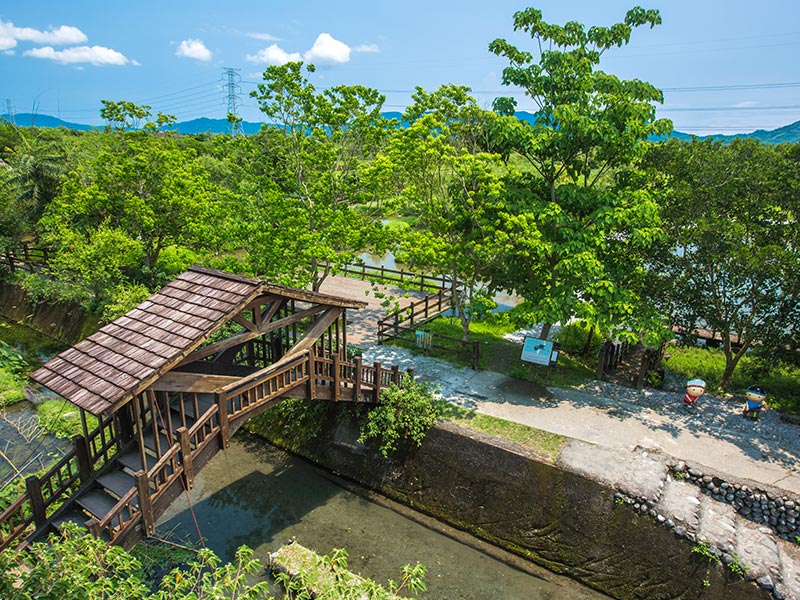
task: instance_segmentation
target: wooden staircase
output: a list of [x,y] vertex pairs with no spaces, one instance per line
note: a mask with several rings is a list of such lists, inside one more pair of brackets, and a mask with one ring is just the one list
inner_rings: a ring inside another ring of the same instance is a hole
[[[69,520],[87,528],[95,535],[111,543],[131,547],[140,539],[154,534],[156,520],[183,490],[193,488],[195,475],[219,451],[229,446],[231,436],[248,420],[287,398],[298,397],[337,401],[377,402],[380,390],[400,381],[402,376],[397,367],[386,369],[378,363],[363,365],[359,359],[349,363],[339,355],[321,357],[306,349],[211,393],[181,392],[169,394],[167,403],[156,411],[158,418],[143,421],[142,432],[136,431],[121,445],[118,419],[109,416],[88,439],[75,440],[75,450],[40,478],[29,478],[26,493],[0,515],[0,551],[17,541],[43,538]],[[155,393],[143,395],[157,402]]]

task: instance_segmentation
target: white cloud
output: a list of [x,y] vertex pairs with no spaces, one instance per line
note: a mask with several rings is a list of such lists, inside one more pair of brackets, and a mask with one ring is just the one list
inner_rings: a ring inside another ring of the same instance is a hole
[[138,65],[137,61],[132,61],[119,52],[112,49],[99,46],[79,46],[57,51],[49,46],[24,51],[23,55],[28,56],[51,60],[65,64],[72,64],[89,63],[96,66],[109,65],[122,65],[129,64]]
[[362,44],[358,46],[352,48],[352,52],[371,53],[377,53],[381,51],[377,44],[370,43],[368,44]]
[[29,41],[40,44],[63,45],[87,42],[88,38],[80,29],[70,26],[62,26],[44,31],[26,27],[20,28],[14,26],[12,22],[7,22],[0,20],[0,50],[7,50],[16,47],[18,41]]
[[272,65],[282,65],[291,62],[301,61],[301,57],[299,53],[289,53],[275,44],[273,44],[268,47],[261,50],[254,55],[247,55],[246,60],[253,62],[266,63]]
[[281,39],[268,33],[251,32],[251,33],[244,34],[248,37],[256,39],[263,41],[278,41]]
[[202,61],[209,61],[212,57],[212,53],[204,44],[200,39],[188,39],[180,42],[179,46],[176,52],[177,56],[189,58]]
[[351,49],[348,45],[335,39],[329,33],[320,33],[311,49],[304,54],[304,59],[317,65],[324,65],[341,64],[349,62]]

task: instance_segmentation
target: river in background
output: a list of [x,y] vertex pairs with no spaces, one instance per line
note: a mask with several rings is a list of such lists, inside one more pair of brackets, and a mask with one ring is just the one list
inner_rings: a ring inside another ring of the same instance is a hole
[[256,436],[241,431],[233,440],[230,448],[216,455],[195,479],[195,487],[189,492],[191,511],[185,494],[176,500],[159,522],[157,529],[160,535],[196,542],[202,533],[208,547],[226,560],[232,560],[236,548],[245,544],[256,550],[256,556],[263,561],[267,554],[292,539],[320,553],[327,554],[334,548],[346,548],[351,570],[384,584],[388,578],[399,579],[402,565],[420,562],[426,566],[428,593],[421,597],[439,600],[479,600],[501,598],[510,600],[567,599],[598,599],[607,597],[563,576],[559,576],[430,518],[346,483],[330,473],[274,447]]

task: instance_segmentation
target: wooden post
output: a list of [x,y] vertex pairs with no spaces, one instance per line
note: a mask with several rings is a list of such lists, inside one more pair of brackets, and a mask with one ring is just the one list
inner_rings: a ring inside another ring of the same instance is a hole
[[359,402],[360,400],[361,387],[362,369],[362,359],[360,356],[354,358],[355,367],[354,371],[355,379],[353,386],[353,402]]
[[429,314],[429,296],[426,295],[424,299],[424,315],[426,319],[428,318]]
[[40,480],[35,476],[30,476],[25,480],[27,493],[30,500],[33,517],[37,526],[40,526],[46,522],[46,512],[42,493]]
[[394,364],[392,368],[392,382],[398,385],[400,384],[400,380],[399,369],[398,365]]
[[193,468],[193,461],[188,430],[185,426],[178,429],[177,433],[179,440],[181,456],[181,461],[183,468],[183,473],[187,489],[192,489],[194,481]]
[[218,414],[220,430],[220,438],[219,443],[221,450],[230,447],[230,439],[229,424],[227,406],[227,399],[226,399],[218,393],[215,393],[218,410]]
[[605,371],[605,363],[608,350],[608,343],[607,341],[603,343],[600,349],[598,359],[598,364],[596,374],[597,379],[602,379]]
[[381,383],[381,363],[377,361],[373,363],[374,373],[373,385],[372,396],[372,401],[377,404],[379,400],[380,389]]
[[479,358],[480,342],[476,341],[472,341],[472,366],[473,370],[478,370]]
[[77,435],[72,438],[73,445],[75,452],[79,476],[81,483],[85,483],[92,477],[92,466],[87,439],[83,436]]
[[101,530],[98,519],[93,517],[87,521],[86,521],[85,525],[90,534],[99,539],[101,538],[102,531]]
[[152,536],[155,530],[155,522],[151,497],[150,494],[148,478],[146,471],[142,470],[135,474],[136,485],[139,498],[139,507],[141,511],[144,530],[146,537]]
[[341,373],[341,361],[340,354],[336,353],[333,357],[333,380],[332,401],[338,401],[340,397]]
[[316,382],[315,351],[313,347],[308,350],[308,359],[307,366],[309,378],[307,384],[307,395],[309,400],[316,398],[317,394],[316,387]]

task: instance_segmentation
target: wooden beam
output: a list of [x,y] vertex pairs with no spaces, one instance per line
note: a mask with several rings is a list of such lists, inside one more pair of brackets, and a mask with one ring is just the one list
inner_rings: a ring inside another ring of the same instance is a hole
[[[265,334],[325,310],[326,306],[319,305],[272,322],[264,322],[258,331],[250,331],[242,333],[198,349],[190,354],[176,366],[178,367],[207,357],[227,349],[240,345]],[[277,312],[277,306],[273,309]]]
[[253,332],[258,331],[257,326],[253,322],[249,321],[239,314],[233,316],[232,320],[242,326],[246,329]]
[[287,352],[282,359],[282,361],[288,357],[292,357],[299,353],[312,347],[323,333],[327,330],[329,326],[337,320],[344,310],[339,307],[329,307],[327,311],[317,319],[310,329],[306,331],[304,336],[291,348]]
[[182,392],[211,393],[233,382],[238,381],[241,377],[202,374],[196,373],[183,373],[174,371],[166,374],[153,384],[152,388],[154,391],[173,392]]

